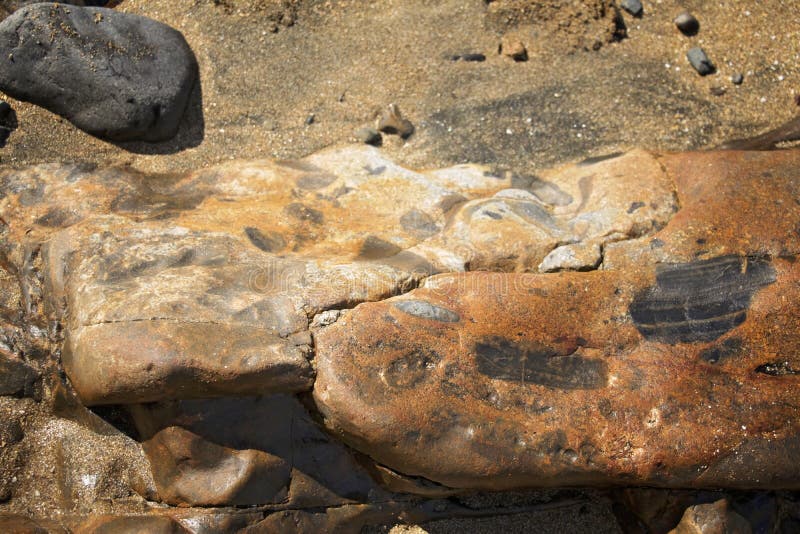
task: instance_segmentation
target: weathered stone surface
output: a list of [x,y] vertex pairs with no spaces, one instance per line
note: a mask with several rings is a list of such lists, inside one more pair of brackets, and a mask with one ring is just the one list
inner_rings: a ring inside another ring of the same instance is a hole
[[[493,177],[483,168],[468,165],[421,174],[397,166],[368,146],[325,151],[299,162],[235,164],[182,176],[155,179],[122,169],[95,170],[76,167],[47,167],[7,173],[1,178],[9,194],[2,200],[3,216],[10,221],[9,243],[43,242],[52,317],[64,317],[67,325],[64,365],[84,404],[146,402],[167,399],[309,390],[313,374],[306,358],[310,349],[309,320],[324,310],[347,307],[365,300],[376,300],[407,289],[434,269],[425,258],[406,251],[445,225],[445,213],[456,203],[508,187],[511,179]],[[9,254],[14,260],[23,254],[20,244]]]
[[293,507],[330,507],[382,499],[386,496],[343,446],[330,440],[313,422],[298,400],[288,396],[278,395],[258,398],[185,401],[134,406],[133,412],[161,499],[171,505],[217,506],[281,504]]
[[4,514],[0,513],[0,531],[9,533],[20,534],[66,534],[68,531],[59,525],[47,520],[35,520],[21,515],[13,514]]
[[[402,297],[361,305],[315,335],[317,372],[314,396],[328,426],[353,446],[392,469],[453,487],[498,489],[527,486],[636,484],[685,487],[794,488],[798,486],[798,369],[800,270],[795,258],[800,250],[797,151],[770,154],[718,153],[666,156],[661,161],[674,184],[679,210],[662,229],[648,237],[607,246],[600,271],[585,273],[523,274],[471,273],[430,277],[422,287]],[[435,313],[411,313],[407,310],[442,310]]]
[[157,21],[104,8],[69,6],[52,3],[40,3],[20,8],[0,24],[0,56],[2,63],[0,90],[16,98],[34,103],[65,117],[77,127],[101,138],[119,141],[135,140],[162,141],[175,135],[197,77],[197,65],[193,54],[179,32]]
[[677,526],[669,534],[750,534],[752,530],[750,524],[741,516],[730,509],[727,501],[723,499],[713,503],[690,506]]

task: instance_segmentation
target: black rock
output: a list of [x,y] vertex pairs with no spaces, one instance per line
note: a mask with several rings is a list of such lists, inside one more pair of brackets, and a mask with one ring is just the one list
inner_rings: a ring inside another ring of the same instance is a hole
[[140,140],[153,142],[166,140],[175,135],[197,77],[197,64],[191,49],[179,32],[157,21],[104,8],[67,6],[53,3],[40,3],[22,8],[0,23],[0,90],[18,99],[34,103],[64,117],[81,129],[100,138],[116,141]]
[[683,12],[674,19],[675,25],[682,33],[689,36],[696,35],[699,31],[700,26],[698,19],[688,12]]
[[620,6],[627,11],[632,15],[636,17],[642,16],[643,12],[643,6],[640,0],[621,0]]
[[462,54],[460,57],[461,60],[469,62],[480,62],[485,61],[486,58],[484,54],[478,53],[469,53],[465,54]]
[[700,75],[704,76],[715,72],[715,68],[703,49],[696,47],[691,49],[687,53],[687,58],[692,66]]
[[4,101],[0,101],[0,123],[4,123],[10,116],[12,111],[12,107],[8,103]]

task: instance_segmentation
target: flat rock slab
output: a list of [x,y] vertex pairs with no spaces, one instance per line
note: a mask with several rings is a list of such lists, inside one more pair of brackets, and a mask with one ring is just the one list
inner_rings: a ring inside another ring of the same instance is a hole
[[373,459],[402,473],[458,488],[504,489],[531,486],[598,485],[636,485],[689,487],[798,488],[800,344],[800,266],[795,259],[800,251],[799,152],[768,153],[714,153],[667,156],[662,162],[674,180],[680,209],[665,227],[651,236],[608,245],[601,270],[587,273],[522,274],[480,273],[438,275],[425,281],[423,287],[398,298],[362,305],[315,335],[317,371],[314,395],[330,429]]
[[36,104],[64,117],[81,129],[100,138],[115,141],[163,141],[175,135],[197,77],[198,68],[193,53],[180,33],[166,25],[148,18],[117,12],[112,9],[64,5],[56,3],[39,3],[21,8],[0,23],[0,89],[13,97]]

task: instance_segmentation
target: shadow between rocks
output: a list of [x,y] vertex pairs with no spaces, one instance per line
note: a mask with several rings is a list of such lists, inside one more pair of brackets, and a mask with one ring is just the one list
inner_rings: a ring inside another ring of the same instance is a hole
[[160,142],[128,141],[111,143],[122,149],[133,153],[147,155],[161,155],[174,154],[200,145],[204,139],[205,133],[205,125],[203,109],[202,82],[198,73],[177,132],[175,136],[168,140]]

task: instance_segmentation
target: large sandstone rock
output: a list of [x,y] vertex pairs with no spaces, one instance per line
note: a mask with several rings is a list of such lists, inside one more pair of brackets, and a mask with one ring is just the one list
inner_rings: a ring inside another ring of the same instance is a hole
[[401,297],[362,305],[315,335],[317,372],[314,395],[329,427],[371,458],[407,475],[420,476],[451,487],[497,489],[530,486],[637,484],[688,487],[798,487],[798,371],[800,272],[795,258],[800,250],[799,152],[775,153],[714,153],[668,156],[660,159],[675,186],[680,209],[663,229],[649,237],[605,245],[600,270],[587,273],[523,274],[477,273],[441,275],[427,279],[421,288]]
[[104,8],[63,5],[56,3],[37,3],[20,8],[0,24],[0,88],[5,93],[21,100],[32,102],[66,118],[76,126],[100,138],[116,141],[140,140],[163,141],[175,135],[197,78],[197,64],[192,52],[179,32],[157,21]]

